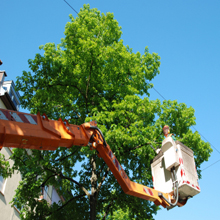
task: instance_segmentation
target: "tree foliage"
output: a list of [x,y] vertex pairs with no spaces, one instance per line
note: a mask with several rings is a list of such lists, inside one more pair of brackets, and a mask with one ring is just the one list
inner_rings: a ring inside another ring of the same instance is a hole
[[[22,92],[21,105],[32,113],[46,113],[50,119],[67,118],[71,124],[81,124],[87,121],[96,120],[99,127],[103,132],[108,143],[131,180],[152,187],[150,162],[156,154],[148,145],[160,146],[163,136],[161,132],[163,125],[169,124],[176,137],[194,151],[198,172],[202,162],[209,159],[211,151],[210,145],[201,140],[199,134],[191,131],[190,126],[195,125],[194,111],[192,107],[188,108],[185,104],[180,104],[175,101],[166,101],[162,103],[158,100],[153,101],[149,99],[149,90],[153,85],[149,83],[159,72],[160,58],[156,53],[150,54],[146,46],[142,56],[139,52],[133,53],[131,48],[123,44],[121,28],[112,13],[102,14],[96,9],[90,9],[89,5],[85,5],[76,18],[70,15],[71,21],[66,24],[65,31],[65,37],[58,46],[50,42],[39,48],[45,53],[36,54],[34,59],[28,61],[31,72],[24,71],[22,76],[17,79],[17,89]],[[21,172],[23,178],[18,187],[13,204],[22,207],[21,215],[28,219],[109,219],[120,218],[133,219],[152,219],[158,208],[153,203],[124,194],[121,188],[104,162],[102,158],[98,158],[97,153],[86,147],[73,146],[69,149],[59,148],[55,151],[41,151],[33,150],[30,155],[23,149],[15,149],[12,158],[15,162],[13,169]],[[47,185],[53,185],[66,201],[49,206],[46,201],[38,202],[36,198],[40,197],[41,187]]]

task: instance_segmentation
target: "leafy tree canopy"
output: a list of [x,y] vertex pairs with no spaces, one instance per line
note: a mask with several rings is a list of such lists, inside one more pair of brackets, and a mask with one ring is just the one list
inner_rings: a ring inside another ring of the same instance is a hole
[[[71,124],[81,124],[87,121],[96,120],[112,150],[124,168],[131,180],[152,187],[150,162],[156,154],[148,145],[160,146],[163,139],[162,128],[165,124],[169,124],[177,139],[181,141],[194,151],[197,168],[199,172],[201,163],[209,158],[211,151],[210,145],[201,140],[200,136],[197,132],[193,133],[190,128],[195,122],[194,109],[176,101],[166,101],[162,103],[158,100],[153,101],[149,99],[149,89],[153,86],[149,82],[159,73],[160,57],[154,53],[150,54],[146,46],[143,55],[139,52],[133,53],[131,48],[123,44],[121,28],[112,13],[102,14],[96,9],[90,9],[89,5],[84,5],[76,18],[70,15],[71,21],[66,24],[65,31],[65,37],[57,47],[54,43],[48,43],[39,48],[45,53],[36,54],[35,58],[28,60],[30,71],[24,71],[22,76],[17,79],[17,89],[22,92],[21,103],[23,107],[28,109],[33,113],[46,113],[50,119],[67,118]],[[102,159],[97,157],[97,153],[86,147],[73,146],[69,149],[59,148],[55,151],[39,151],[33,150],[31,154],[21,149],[15,149],[12,158],[15,162],[12,170],[19,170],[23,178],[18,187],[13,203],[22,209],[21,213],[27,219],[113,219],[117,217],[117,219],[152,219],[158,208],[153,203],[124,194],[121,188]],[[46,201],[38,202],[36,198],[40,196],[41,186],[52,185],[66,200],[58,204],[48,205]],[[6,166],[8,173],[12,172],[10,167]]]

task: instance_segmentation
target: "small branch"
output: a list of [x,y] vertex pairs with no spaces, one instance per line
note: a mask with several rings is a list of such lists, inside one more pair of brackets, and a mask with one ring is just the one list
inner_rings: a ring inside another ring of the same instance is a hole
[[22,162],[25,167],[26,165],[26,163],[20,158],[15,156],[15,158],[16,158]]
[[56,174],[54,174],[50,176],[41,184],[41,187],[44,187],[47,181],[52,177],[56,176]]
[[128,152],[133,151],[131,150],[135,150],[148,145],[151,145],[151,143],[146,143],[146,144],[138,146],[134,146],[136,147],[126,149],[122,154],[123,155]]
[[57,171],[44,166],[43,167],[44,169],[49,171],[55,174],[56,175],[58,175],[60,173],[58,172]]
[[88,97],[88,95],[89,84],[90,82],[91,76],[93,63],[93,59],[92,59],[90,67],[90,71],[88,80],[86,88],[86,101]]
[[110,168],[108,167],[104,175],[97,188],[97,192],[96,197],[97,197],[103,183],[108,174],[108,173],[110,170]]
[[61,179],[65,179],[69,180],[69,181],[74,183],[80,188],[81,188],[88,197],[89,198],[90,198],[90,194],[89,193],[82,185],[83,184],[81,184],[69,177],[64,176],[62,173],[63,172],[56,172],[56,170],[53,170],[46,167],[44,167],[44,169],[49,171],[60,177]]
[[[64,176],[62,173],[63,172],[57,172],[57,171],[44,166],[43,167],[44,169],[49,171],[60,177],[60,178],[69,180],[69,181],[74,183],[80,188],[81,188],[88,197],[89,198],[90,198],[90,194],[89,193],[81,184],[69,177]],[[41,154],[40,152],[40,156],[43,160],[43,158]]]
[[101,173],[104,168],[106,164],[104,161],[103,163],[99,171],[98,170],[97,178],[99,178]]
[[88,197],[89,199],[90,197],[90,196],[89,192],[82,186],[83,185],[79,183],[71,178],[65,176],[61,173],[59,176],[63,179],[65,179],[69,180],[69,181],[74,183],[80,188],[81,188]]
[[76,199],[81,198],[85,196],[85,194],[81,194],[83,195],[79,195],[72,198],[62,206],[58,209],[55,211],[58,211],[65,207],[67,205],[71,202]]
[[95,195],[96,191],[97,182],[96,167],[96,160],[95,155],[92,155],[91,160],[91,170],[92,172],[90,180],[91,180],[91,195]]
[[114,93],[109,99],[112,101],[112,100],[114,97],[118,92],[118,91]]
[[112,206],[114,199],[113,197],[107,207],[106,211],[102,220],[105,220],[109,212],[111,206]]
[[[68,85],[69,86],[76,88],[81,94],[86,100],[86,97],[80,89],[75,85]],[[66,87],[67,85],[64,85],[60,83],[56,83],[58,84],[54,84],[52,85],[48,84],[45,86],[50,87],[59,86],[57,85],[62,86]]]
[[74,152],[62,158],[57,159],[54,161],[62,161],[71,156],[75,154],[79,148],[83,147],[82,146],[78,146]]
[[[79,195],[72,198],[70,200],[60,207],[55,211],[54,212],[55,213],[59,211],[63,208],[74,200],[80,198],[84,197],[86,195],[84,194],[80,195]],[[52,214],[53,212],[51,212],[46,215],[47,216],[48,216]]]

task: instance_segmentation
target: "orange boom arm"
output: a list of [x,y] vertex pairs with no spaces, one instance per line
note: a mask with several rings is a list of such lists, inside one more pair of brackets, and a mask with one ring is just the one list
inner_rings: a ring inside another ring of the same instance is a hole
[[74,145],[81,146],[85,146],[89,145],[91,150],[96,149],[98,152],[98,156],[103,158],[125,193],[133,196],[152,201],[157,205],[161,205],[165,207],[171,206],[165,199],[171,202],[172,196],[163,192],[161,197],[161,192],[140,184],[130,181],[122,167],[106,142],[100,130],[96,126],[96,122],[85,123],[79,126],[69,124],[67,120],[49,120],[45,114],[41,116],[39,113],[36,115],[12,111],[10,110],[0,109],[0,149],[3,147],[11,147],[28,149],[49,150],[55,150],[59,147],[64,147],[69,148]]

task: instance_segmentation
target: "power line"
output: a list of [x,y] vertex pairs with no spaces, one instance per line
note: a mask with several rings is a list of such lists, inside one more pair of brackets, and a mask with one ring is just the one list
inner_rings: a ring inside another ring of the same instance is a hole
[[65,0],[64,1],[71,9],[75,11],[75,14],[76,12],[78,16],[78,12]]
[[[193,126],[192,126],[195,130],[196,131],[201,135],[199,136],[202,136],[206,141],[210,143],[211,147],[214,148],[220,155],[220,151],[211,144],[199,131]],[[220,161],[220,159],[218,160],[207,167],[202,170],[203,171],[209,168]]]
[[[220,155],[220,151],[211,144],[198,130],[193,126],[192,126],[206,141],[210,143],[210,144]],[[64,1],[73,11],[74,9],[74,12],[78,14],[78,12],[65,0]],[[152,88],[164,99],[162,100],[166,100],[166,99],[160,92],[155,89],[155,87]]]
[[[215,147],[213,146],[215,145],[213,145],[206,139],[204,135],[202,135],[192,124],[192,126],[196,132],[197,131],[200,135],[202,138],[203,136],[203,139],[207,141],[208,142],[209,142],[209,143],[213,149],[215,149],[220,155],[220,151]],[[220,158],[219,160],[210,165],[202,170],[203,171],[209,168],[214,165],[220,161]],[[154,90],[165,100],[166,100],[163,95],[162,95],[153,87]]]
[[[191,126],[207,141],[208,142],[209,142],[212,147],[220,154],[220,151],[211,144],[197,129],[196,130],[194,126]],[[65,0],[64,1],[78,16],[78,12]],[[154,86],[153,89],[164,99],[162,100],[166,100],[166,98],[160,93],[158,93],[160,92],[156,90]],[[217,161],[209,166],[202,170],[203,171],[208,168],[220,161],[219,159],[218,161]]]
[[163,96],[153,87],[154,90],[165,100],[167,100],[163,97],[165,96]]
[[[212,147],[220,154],[220,151],[211,144],[204,136],[205,135],[202,135],[192,124],[192,126],[195,130],[196,131],[201,135],[199,136],[201,136],[208,142],[209,142]],[[162,94],[160,93],[153,87],[154,90],[165,100],[166,100]]]
[[196,131],[201,135],[199,136],[201,136],[208,142],[209,142],[213,149],[214,148],[220,155],[220,151],[211,144],[199,131],[193,126],[192,126],[195,130]]
[[219,160],[210,165],[202,170],[203,171],[209,168],[220,161],[220,158]]
[[[205,139],[208,143],[209,142],[209,143],[213,149],[214,148],[220,155],[220,151],[216,148],[207,140],[204,135],[203,135],[193,126],[192,126],[195,130],[196,131],[200,134],[201,138],[202,136],[204,140]],[[220,161],[220,158],[219,160],[210,165],[202,170],[203,171],[209,168]],[[154,90],[165,100],[166,100],[163,95],[162,95],[153,87]]]

